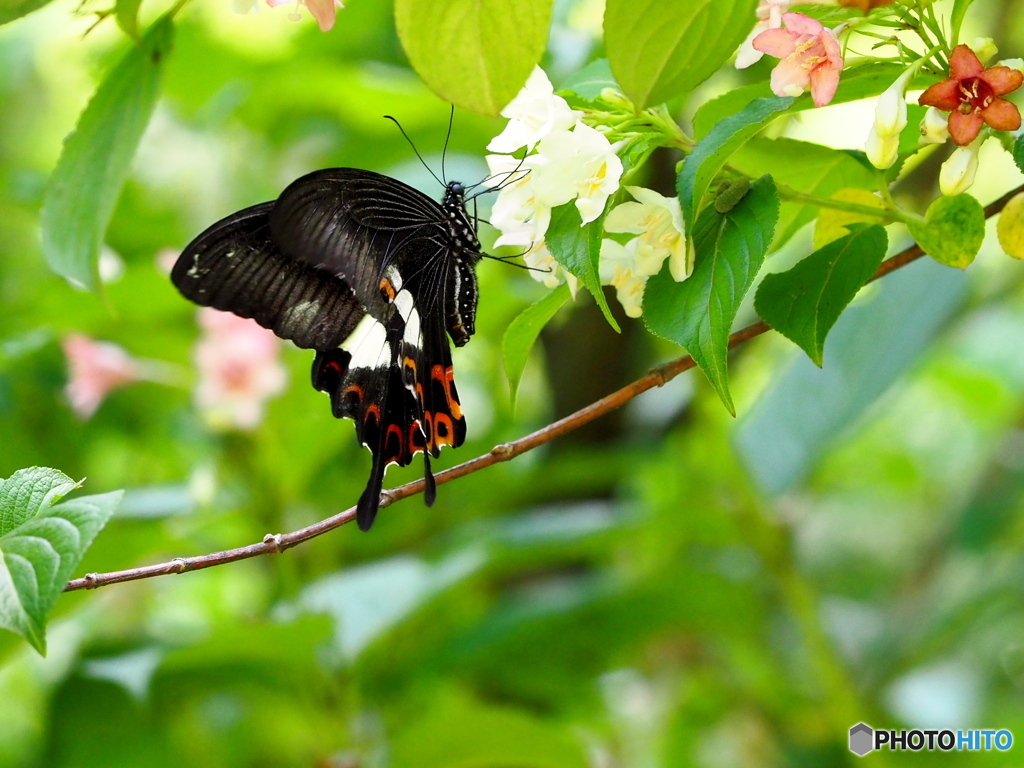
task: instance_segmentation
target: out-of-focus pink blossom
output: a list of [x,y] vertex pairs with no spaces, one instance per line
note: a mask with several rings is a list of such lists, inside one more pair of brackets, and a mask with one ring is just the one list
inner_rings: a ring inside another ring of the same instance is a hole
[[200,378],[195,394],[196,405],[212,425],[219,428],[253,429],[262,419],[265,401],[286,389],[286,372],[279,358],[280,342],[272,332],[261,327],[255,321],[204,307],[198,314],[198,320],[204,334],[195,348],[195,359]]
[[771,74],[771,88],[777,96],[797,96],[810,89],[815,106],[826,106],[835,96],[844,62],[839,43],[834,32],[812,18],[796,13],[788,13],[781,15],[784,27],[779,29],[769,29],[759,34],[753,41],[753,47],[781,60]]
[[90,418],[110,392],[138,380],[140,376],[140,364],[122,348],[114,343],[96,341],[82,334],[71,334],[63,340],[62,347],[69,365],[69,380],[64,391],[74,412],[82,419]]
[[[296,9],[288,17],[295,21],[299,20],[298,8],[305,4],[323,32],[329,31],[335,23],[337,8],[345,8],[340,0],[296,0]],[[273,7],[291,2],[294,0],[267,0],[267,5]]]

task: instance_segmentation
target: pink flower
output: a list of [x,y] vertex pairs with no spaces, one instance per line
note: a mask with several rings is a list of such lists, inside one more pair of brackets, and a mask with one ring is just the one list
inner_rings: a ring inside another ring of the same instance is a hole
[[280,342],[275,335],[252,320],[204,307],[197,315],[204,333],[195,350],[195,358],[200,378],[195,394],[195,403],[213,426],[221,428],[253,429],[261,422],[265,401],[285,390],[286,372],[279,359]]
[[[331,30],[335,22],[337,8],[345,8],[340,0],[296,0],[296,10],[288,17],[295,21],[299,20],[298,8],[304,5],[308,8],[311,14],[317,22],[322,32]],[[268,6],[274,7],[293,1],[291,0],[267,0]]]
[[772,72],[771,85],[773,92],[780,96],[798,96],[807,90],[809,86],[815,106],[824,106],[832,100],[837,89],[841,70],[844,64],[839,43],[833,31],[825,28],[817,21],[801,14],[787,13],[782,16],[784,28],[767,30],[759,34],[753,41],[754,48],[782,60]]
[[63,339],[62,346],[69,365],[69,380],[64,390],[73,411],[82,419],[88,419],[94,414],[109,392],[140,379],[140,365],[123,348],[112,343],[96,341],[82,334],[73,334]]

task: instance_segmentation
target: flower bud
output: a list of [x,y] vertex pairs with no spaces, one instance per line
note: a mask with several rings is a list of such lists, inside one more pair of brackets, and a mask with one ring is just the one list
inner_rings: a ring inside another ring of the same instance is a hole
[[873,129],[879,138],[886,138],[898,135],[907,124],[907,106],[905,98],[905,92],[910,78],[916,70],[912,67],[906,70],[890,87],[880,95],[876,105],[874,125]]
[[939,179],[940,190],[943,195],[951,196],[963,193],[972,186],[978,167],[978,156],[980,147],[985,137],[980,137],[969,145],[957,148],[943,164],[940,170]]
[[920,125],[921,141],[925,144],[940,144],[945,142],[949,138],[948,123],[948,117],[942,112],[934,107],[929,107]]
[[869,160],[876,168],[883,169],[889,168],[897,161],[899,145],[899,134],[880,138],[874,125],[872,126],[865,147],[866,153]]
[[985,64],[996,55],[998,49],[994,41],[991,37],[977,37],[971,46],[981,63]]

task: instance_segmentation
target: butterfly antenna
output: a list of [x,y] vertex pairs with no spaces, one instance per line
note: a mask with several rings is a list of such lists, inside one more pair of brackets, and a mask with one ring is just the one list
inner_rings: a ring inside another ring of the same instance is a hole
[[406,132],[397,119],[389,115],[384,115],[384,118],[393,121],[407,141],[422,164],[441,186],[447,186],[432,170],[423,158]]
[[454,104],[451,108],[448,128],[442,154],[442,178],[447,186],[447,183],[445,169],[445,162],[447,150],[452,132],[454,115]]
[[[519,181],[530,173],[531,169],[522,169],[522,166],[525,161],[525,155],[520,161],[515,168],[509,171],[485,177],[483,180],[467,188],[467,191],[474,189],[482,185],[488,181],[502,176],[506,177],[501,183],[495,186],[488,187],[466,198],[467,200],[473,200],[478,196],[492,192],[499,192],[506,187]],[[516,176],[522,171],[523,176]]]

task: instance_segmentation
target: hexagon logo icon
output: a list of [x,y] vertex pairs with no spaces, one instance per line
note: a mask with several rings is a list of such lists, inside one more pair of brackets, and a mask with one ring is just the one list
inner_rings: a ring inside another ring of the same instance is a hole
[[862,757],[873,750],[873,729],[865,723],[861,722],[849,729],[849,749],[854,753]]

